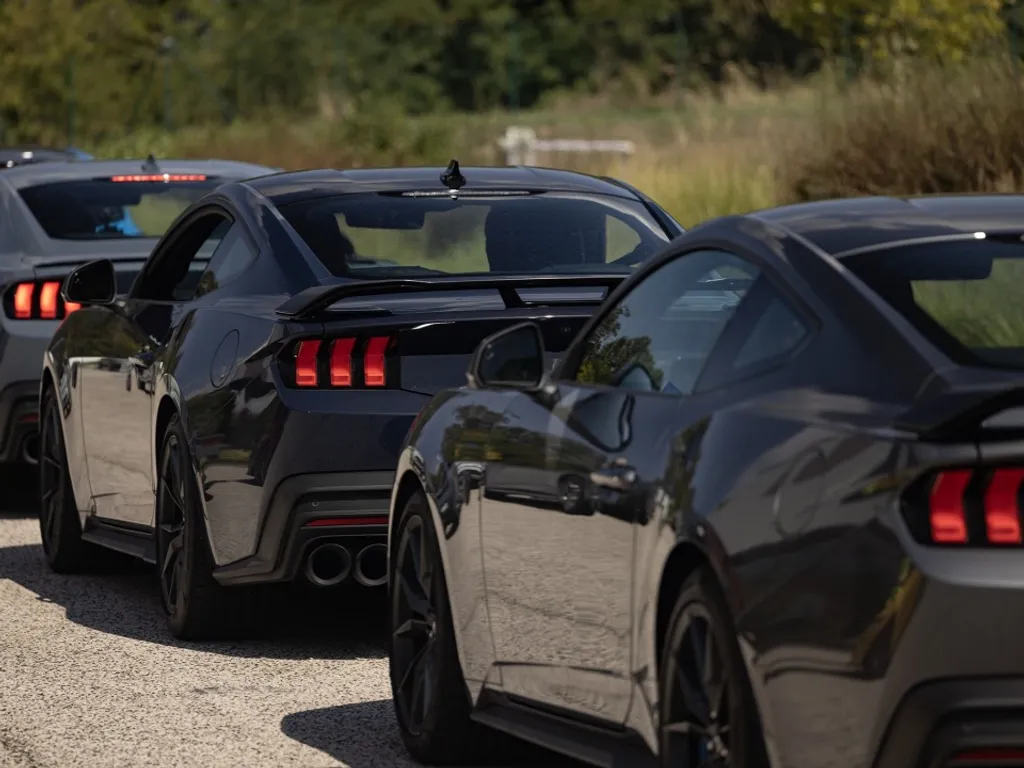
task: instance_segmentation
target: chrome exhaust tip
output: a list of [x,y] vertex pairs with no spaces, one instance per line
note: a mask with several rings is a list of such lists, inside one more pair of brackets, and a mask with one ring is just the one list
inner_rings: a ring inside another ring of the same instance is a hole
[[378,543],[370,545],[360,550],[356,557],[354,569],[355,580],[361,585],[367,587],[376,587],[384,585],[388,581],[387,564],[387,548],[385,544]]
[[327,543],[318,546],[312,550],[306,561],[305,574],[309,582],[318,587],[328,587],[336,585],[344,581],[352,571],[352,558],[349,550],[339,544],[333,543]]
[[31,435],[22,442],[21,449],[21,458],[27,463],[34,466],[39,464],[39,439],[38,435]]

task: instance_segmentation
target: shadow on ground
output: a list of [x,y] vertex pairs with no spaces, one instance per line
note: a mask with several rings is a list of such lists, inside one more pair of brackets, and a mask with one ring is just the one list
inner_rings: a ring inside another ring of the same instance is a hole
[[0,547],[0,580],[8,579],[36,595],[36,599],[63,607],[68,620],[93,630],[142,641],[236,657],[292,659],[311,658],[339,659],[378,658],[385,656],[386,624],[384,590],[322,591],[289,587],[261,589],[255,632],[247,632],[237,642],[184,643],[173,639],[167,631],[159,600],[154,567],[125,559],[104,573],[70,576],[53,574],[45,564],[40,544]]
[[[401,768],[420,765],[409,758],[401,741],[395,721],[392,700],[385,699],[293,713],[282,718],[281,729],[286,736],[315,749],[352,768],[368,768],[382,766]],[[583,764],[517,741],[505,761],[486,764],[492,766],[543,768],[585,768]],[[381,723],[388,723],[388,728],[381,728]]]
[[37,516],[38,503],[37,499],[38,491],[37,487],[38,477],[36,470],[32,467],[26,466],[0,468],[0,519],[23,519]]

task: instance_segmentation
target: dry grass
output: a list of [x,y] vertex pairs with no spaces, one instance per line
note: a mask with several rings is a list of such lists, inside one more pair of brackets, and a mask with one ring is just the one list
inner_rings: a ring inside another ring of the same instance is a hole
[[645,190],[687,226],[710,217],[800,200],[863,194],[1017,190],[1024,179],[1024,101],[1017,71],[1003,63],[982,62],[954,72],[933,69],[911,72],[900,86],[865,83],[840,94],[830,77],[764,92],[738,82],[716,93],[687,95],[685,102],[653,104],[632,108],[600,101],[555,103],[548,109],[516,114],[440,115],[412,119],[385,109],[339,118],[282,119],[269,123],[194,128],[173,134],[136,134],[95,149],[112,156],[217,157],[253,161],[288,169],[385,165],[444,165],[453,156],[465,164],[504,164],[497,140],[508,125],[530,125],[543,137],[632,139],[638,151],[625,160],[594,155],[539,155],[539,164],[617,176]]

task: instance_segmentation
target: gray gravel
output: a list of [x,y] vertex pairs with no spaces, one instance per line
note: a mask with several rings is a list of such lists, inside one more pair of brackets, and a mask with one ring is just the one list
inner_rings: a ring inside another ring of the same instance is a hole
[[[50,573],[43,562],[35,513],[0,511],[0,765],[4,768],[120,768],[128,766],[293,767],[347,766],[365,768],[416,765],[405,756],[395,725],[387,675],[384,616],[379,599],[358,605],[353,619],[335,599],[271,599],[266,608],[270,630],[265,639],[234,643],[183,644],[173,640],[164,629],[152,568],[131,563],[103,575],[60,576]],[[8,507],[25,508],[11,498],[6,477],[0,488]]]

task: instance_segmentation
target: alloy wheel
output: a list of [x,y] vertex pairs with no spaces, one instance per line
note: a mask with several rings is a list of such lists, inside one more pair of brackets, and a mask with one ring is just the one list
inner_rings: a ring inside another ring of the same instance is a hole
[[723,641],[706,609],[697,602],[684,609],[678,644],[671,656],[666,706],[667,719],[662,725],[662,745],[669,759],[664,764],[693,768],[732,768],[734,751],[732,712],[734,698],[723,655]]
[[185,543],[188,520],[185,491],[186,473],[184,452],[176,437],[172,435],[166,444],[159,481],[158,502],[158,562],[161,597],[167,614],[173,614],[178,606],[185,567]]
[[437,690],[437,673],[440,664],[437,637],[437,599],[434,566],[427,529],[421,517],[412,517],[405,528],[398,550],[393,587],[397,592],[393,604],[392,628],[392,679],[397,681],[394,685],[394,696],[406,728],[412,734],[419,734],[433,705]]
[[56,408],[51,402],[44,412],[42,428],[40,434],[40,449],[39,478],[41,491],[40,496],[40,524],[42,545],[46,554],[51,555],[55,549],[60,534],[61,518],[64,511],[66,490],[64,465],[65,457],[61,437],[61,429]]

